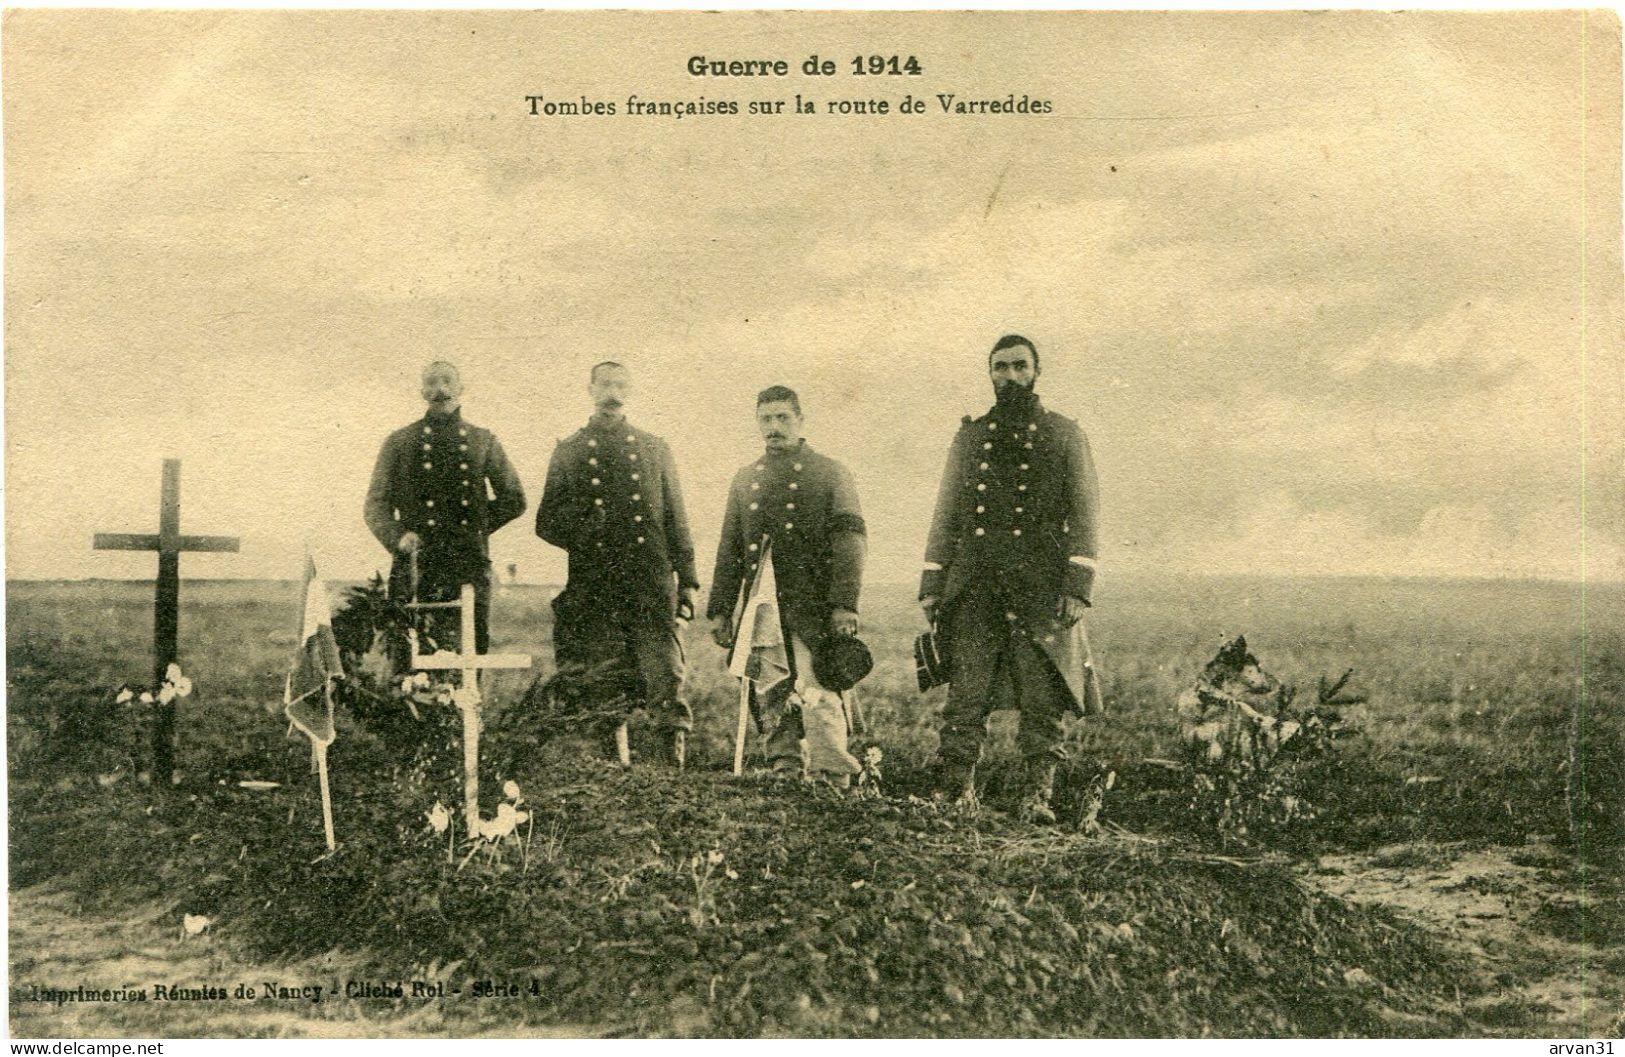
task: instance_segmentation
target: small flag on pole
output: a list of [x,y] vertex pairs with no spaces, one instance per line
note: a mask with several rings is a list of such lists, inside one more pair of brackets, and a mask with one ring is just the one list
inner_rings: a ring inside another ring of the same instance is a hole
[[770,540],[763,540],[760,564],[755,577],[741,592],[733,646],[728,668],[729,673],[741,681],[733,772],[736,776],[742,774],[751,689],[766,691],[789,677],[790,665],[787,645],[781,623]]
[[728,670],[734,677],[751,680],[758,692],[764,692],[790,676],[790,667],[787,645],[782,629],[770,541],[765,546],[758,571],[744,602]]
[[285,681],[284,710],[290,723],[310,739],[320,781],[325,835],[330,850],[336,847],[333,826],[326,757],[327,749],[336,737],[331,692],[332,680],[343,677],[342,662],[331,624],[331,611],[325,584],[318,576],[314,561],[307,555],[302,602],[300,644]]

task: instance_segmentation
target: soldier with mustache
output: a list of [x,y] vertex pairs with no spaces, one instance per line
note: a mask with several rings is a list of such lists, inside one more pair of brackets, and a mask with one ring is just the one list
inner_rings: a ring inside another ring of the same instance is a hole
[[[418,601],[456,601],[464,583],[475,587],[475,649],[482,654],[488,650],[490,585],[489,536],[521,514],[527,502],[518,476],[493,432],[467,422],[460,413],[464,387],[456,365],[436,360],[424,369],[420,391],[427,407],[424,417],[388,436],[379,454],[364,506],[364,520],[372,533],[394,558],[388,585],[391,599],[403,603],[412,600],[415,557]],[[440,612],[424,622],[440,649],[459,649],[460,621],[453,615]],[[406,651],[397,644],[390,657],[397,672],[410,666]]]
[[931,523],[919,596],[927,621],[936,629],[951,683],[940,732],[938,771],[941,790],[954,797],[975,799],[974,778],[991,711],[1013,707],[1021,712],[1018,740],[1024,766],[1019,813],[1032,821],[1055,822],[1050,803],[1065,713],[1100,711],[1099,688],[1081,618],[1090,602],[1096,566],[1098,485],[1088,440],[1076,421],[1044,408],[1034,389],[1041,370],[1038,351],[1030,340],[1012,333],[996,342],[987,361],[996,404],[978,419],[966,416],[951,446]]
[[536,535],[568,552],[568,585],[554,601],[554,643],[556,663],[594,665],[609,659],[626,659],[637,671],[646,704],[666,729],[667,762],[680,770],[686,761],[686,736],[692,725],[692,712],[682,690],[686,671],[680,626],[693,619],[698,584],[689,525],[672,453],[664,439],[630,425],[623,410],[633,388],[629,371],[619,363],[607,360],[590,369],[588,391],[595,408],[586,426],[559,443],[553,454],[536,519]]
[[790,649],[791,677],[767,690],[756,703],[767,756],[778,773],[819,778],[845,789],[862,767],[847,749],[852,720],[845,697],[820,678],[816,658],[830,636],[855,637],[867,538],[855,484],[847,468],[834,459],[814,450],[802,436],[803,416],[797,392],[777,384],[758,394],[755,419],[766,450],[736,474],[730,487],[708,606],[714,642],[726,649],[732,645],[740,587],[751,582],[770,546],[782,623]]

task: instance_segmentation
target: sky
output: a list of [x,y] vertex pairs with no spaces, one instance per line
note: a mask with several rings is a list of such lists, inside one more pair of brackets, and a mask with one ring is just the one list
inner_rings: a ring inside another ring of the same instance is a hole
[[[365,577],[388,560],[361,522],[362,497],[382,438],[421,414],[417,376],[432,358],[461,365],[467,419],[496,431],[526,484],[530,509],[492,539],[493,560],[533,582],[562,579],[563,555],[534,537],[531,521],[553,445],[585,422],[590,364],[615,358],[634,372],[630,419],[671,442],[707,582],[729,477],[758,452],[753,395],[776,382],[801,391],[809,441],[853,470],[870,529],[870,580],[915,578],[943,459],[959,420],[991,403],[984,357],[1002,333],[1027,334],[1043,355],[1039,394],[1088,433],[1102,480],[1102,570],[1625,580],[1620,323],[1619,27],[1613,14],[823,13],[10,11],[4,16],[6,573],[9,578],[151,577],[152,555],[92,551],[94,531],[155,532],[161,458],[183,459],[183,532],[241,535],[241,553],[186,555],[184,577],[297,577],[308,546],[329,577]],[[626,100],[778,100],[887,99],[893,114],[652,117],[627,115]],[[786,78],[693,78],[684,68],[690,57],[786,59]],[[1050,114],[942,114],[938,97],[1050,100]],[[615,117],[531,116],[524,96],[615,102]],[[856,52],[917,56],[920,77],[852,77]],[[838,60],[834,77],[799,73],[813,53]],[[895,113],[905,94],[927,101],[925,114]]]

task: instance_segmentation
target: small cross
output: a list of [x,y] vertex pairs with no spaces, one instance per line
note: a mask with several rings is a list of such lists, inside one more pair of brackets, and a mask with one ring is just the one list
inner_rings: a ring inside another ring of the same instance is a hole
[[[95,533],[93,549],[124,550],[153,550],[158,552],[154,629],[155,639],[154,686],[160,685],[169,665],[178,659],[179,556],[182,551],[235,552],[239,551],[239,538],[223,536],[189,536],[180,534],[180,460],[164,459],[163,466],[159,531],[158,535],[111,533]],[[174,770],[173,750],[175,711],[173,702],[160,706],[153,741],[155,775],[169,776]]]
[[480,819],[478,788],[479,733],[480,729],[478,675],[480,670],[529,668],[532,662],[530,655],[506,654],[482,654],[475,652],[475,590],[472,584],[463,584],[459,603],[410,603],[409,608],[420,610],[458,608],[461,615],[461,654],[444,651],[424,656],[418,653],[415,627],[411,633],[412,651],[411,667],[415,670],[461,670],[461,685],[454,695],[462,716],[465,775],[465,817],[470,837],[477,836]]

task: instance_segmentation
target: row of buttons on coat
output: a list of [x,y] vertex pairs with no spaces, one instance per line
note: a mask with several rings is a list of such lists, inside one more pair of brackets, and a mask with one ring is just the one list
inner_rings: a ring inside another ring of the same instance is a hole
[[[1028,439],[1022,442],[1023,450],[1031,451],[1034,446],[1031,436],[1039,429],[1036,423],[1028,422],[1026,429]],[[976,487],[979,500],[983,499],[988,487],[986,480],[978,480]],[[979,477],[989,471],[990,464],[985,455],[978,465]],[[1017,478],[1016,489],[1018,493],[1024,493],[1029,489],[1025,478]],[[983,452],[990,452],[995,445],[991,438],[982,443]],[[974,534],[979,537],[986,535],[986,527],[977,524],[974,528]],[[979,501],[975,508],[976,515],[985,515],[987,506]],[[1025,514],[1025,505],[1016,505],[1013,513],[1019,518]],[[1019,525],[1011,528],[1011,536],[1019,538],[1024,532]],[[998,431],[997,421],[988,420],[987,428],[990,433]],[[1024,461],[1019,464],[1019,469],[1024,473],[1030,470],[1030,464]],[[1018,432],[1012,439],[1012,443],[1022,435]]]
[[[595,492],[603,487],[602,477],[595,475],[599,472],[600,461],[596,452],[599,446],[598,439],[588,437],[586,442],[587,448],[593,452],[586,460],[590,473],[595,474],[590,479],[590,484]],[[639,453],[635,450],[627,450],[626,455],[627,461],[635,467],[640,460]],[[630,494],[631,501],[636,504],[643,503],[641,490]],[[641,482],[641,472],[634,468],[630,475],[630,480],[635,483]],[[594,495],[593,500],[595,507],[602,508],[605,504],[604,496]],[[631,446],[636,445],[636,435],[628,433],[625,438],[626,445]],[[641,525],[644,521],[644,515],[636,512],[633,516],[633,523]],[[636,544],[645,544],[646,536],[640,535],[636,537]],[[600,540],[597,544],[598,549],[604,549],[605,543]]]
[[[794,532],[794,513],[797,508],[796,502],[792,499],[785,502],[786,520],[783,525],[785,532]],[[759,462],[754,466],[755,476],[759,478],[766,469],[766,462]],[[787,484],[787,490],[794,492],[799,491],[799,481],[792,479]],[[754,511],[760,510],[760,501],[753,499],[749,504],[749,510]],[[758,480],[752,482],[750,488],[752,492],[760,492],[762,483]],[[796,462],[791,465],[792,472],[799,473],[803,470],[803,463]],[[747,546],[750,553],[758,552],[759,544],[752,543]],[[758,567],[759,561],[753,560],[750,567],[753,571]]]
[[[469,446],[466,440],[468,433],[467,427],[458,427],[458,452],[465,454],[469,451]],[[426,440],[422,445],[422,451],[427,455],[433,455],[433,445]],[[434,465],[432,458],[426,458],[422,465],[424,471],[433,471]],[[461,481],[461,487],[468,490],[473,486],[471,480],[465,477]],[[431,426],[425,425],[422,431],[425,437],[432,437],[434,432]],[[428,517],[426,525],[434,528],[437,524],[436,517]],[[435,506],[435,500],[427,499],[424,504],[426,508],[432,510]],[[469,468],[467,461],[459,461],[459,469],[466,472]],[[461,500],[461,506],[466,508],[471,505],[470,499],[464,496]],[[466,517],[459,520],[461,525],[465,526],[469,523]]]

